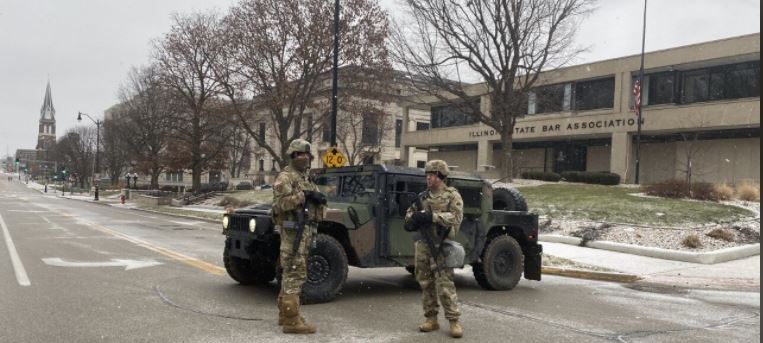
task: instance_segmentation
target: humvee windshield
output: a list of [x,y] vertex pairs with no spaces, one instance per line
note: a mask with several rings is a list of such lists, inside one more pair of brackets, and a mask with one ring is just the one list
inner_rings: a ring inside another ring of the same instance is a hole
[[343,176],[335,175],[321,175],[315,179],[315,183],[324,194],[326,194],[330,201],[364,203],[371,203],[375,201],[377,191],[375,174],[360,175],[358,174],[348,174]]

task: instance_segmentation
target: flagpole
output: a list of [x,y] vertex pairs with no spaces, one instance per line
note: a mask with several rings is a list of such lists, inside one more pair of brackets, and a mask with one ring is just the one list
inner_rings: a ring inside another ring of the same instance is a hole
[[637,122],[638,122],[637,129],[637,138],[636,161],[635,184],[640,184],[640,173],[641,151],[641,143],[642,123],[644,103],[643,104],[644,84],[643,82],[644,74],[645,39],[647,6],[647,0],[644,0],[644,11],[642,33],[642,46],[640,70],[638,80],[640,89],[639,96],[639,108],[637,108],[638,113]]

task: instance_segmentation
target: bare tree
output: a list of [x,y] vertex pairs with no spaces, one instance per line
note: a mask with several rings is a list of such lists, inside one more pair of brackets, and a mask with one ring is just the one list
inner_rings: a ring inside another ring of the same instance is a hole
[[[391,41],[394,59],[407,70],[419,91],[434,97],[440,102],[452,105],[500,133],[502,148],[502,177],[511,179],[513,134],[517,118],[527,113],[527,94],[533,87],[542,71],[565,63],[579,52],[570,47],[576,28],[576,20],[589,11],[594,0],[473,0],[463,1],[441,0],[406,0],[414,25],[398,26],[393,32]],[[477,88],[463,83],[465,77],[472,77],[484,83]],[[483,106],[477,99],[486,92],[490,94],[489,102]]]
[[228,145],[227,164],[231,177],[235,178],[239,178],[242,171],[248,170],[251,164],[252,144],[252,138],[246,133],[244,129],[239,126],[235,122],[231,124],[230,134],[228,138]]
[[129,147],[126,140],[125,132],[121,129],[121,125],[113,120],[107,120],[103,122],[102,145],[103,145],[102,160],[103,160],[112,185],[118,185],[121,175],[123,175],[127,167],[129,158]]
[[86,126],[78,126],[67,131],[57,142],[52,150],[52,154],[61,167],[65,167],[71,177],[75,179],[75,183],[79,183],[80,188],[84,188],[91,183],[89,181],[92,175],[94,164],[94,159],[96,144],[96,131],[94,127]]
[[[320,0],[244,0],[232,9],[218,38],[225,43],[224,58],[217,58],[215,68],[216,80],[224,86],[224,91],[232,105],[241,125],[256,143],[268,152],[281,168],[287,166],[286,151],[291,141],[305,136],[321,127],[328,108],[333,32],[332,20],[333,8],[331,2]],[[387,16],[375,0],[355,0],[346,2],[342,8],[340,28],[341,40],[340,65],[358,67],[368,71],[363,76],[369,79],[375,75],[388,75],[390,70],[385,42],[388,35]],[[272,125],[266,135],[261,135],[258,124],[264,122]],[[305,119],[308,113],[313,116],[312,125]],[[343,85],[347,80],[343,77]]]
[[700,131],[684,132],[678,134],[683,145],[679,151],[679,162],[678,171],[684,175],[684,179],[690,186],[690,192],[693,192],[692,184],[697,176],[701,177],[707,173],[702,163],[698,163],[704,158],[707,146],[701,141],[701,131],[710,126],[709,121],[703,118],[692,118],[684,121],[688,124],[683,127],[694,127]]
[[160,175],[168,165],[167,157],[168,153],[167,149],[169,145],[178,107],[172,94],[163,84],[159,70],[155,65],[141,68],[133,68],[120,91],[120,96],[121,103],[115,111],[114,123],[122,133],[131,158],[138,164],[136,166],[140,172],[151,176],[151,188],[158,189],[159,185],[158,180]]
[[222,111],[223,105],[219,98],[222,91],[221,84],[213,78],[212,67],[213,63],[224,52],[216,34],[220,22],[217,14],[196,13],[189,15],[176,15],[171,30],[161,40],[155,43],[154,57],[160,69],[164,85],[172,90],[181,105],[177,111],[178,115],[174,125],[174,136],[183,145],[179,152],[186,152],[185,156],[173,156],[183,161],[183,167],[191,169],[193,188],[198,190],[201,186],[201,175],[209,166],[210,162],[217,160],[226,147],[223,137],[225,122]]
[[343,102],[342,111],[338,116],[337,131],[337,138],[339,146],[347,153],[348,165],[356,165],[361,163],[367,158],[373,158],[382,152],[385,141],[388,137],[390,132],[394,132],[394,115],[385,112],[383,104],[372,100],[355,98]]

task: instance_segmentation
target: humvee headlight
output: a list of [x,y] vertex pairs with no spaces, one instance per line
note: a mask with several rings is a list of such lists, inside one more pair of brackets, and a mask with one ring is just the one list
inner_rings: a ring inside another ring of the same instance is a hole
[[255,232],[256,228],[256,221],[255,219],[251,219],[249,222],[249,230],[253,233]]
[[228,229],[229,223],[229,215],[228,217],[227,215],[223,217],[222,222],[223,229]]

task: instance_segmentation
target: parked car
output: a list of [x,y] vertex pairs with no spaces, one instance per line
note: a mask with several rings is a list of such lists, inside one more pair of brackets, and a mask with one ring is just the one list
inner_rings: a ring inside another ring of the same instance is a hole
[[254,188],[253,184],[250,182],[246,181],[242,181],[236,185],[236,190],[253,190]]

